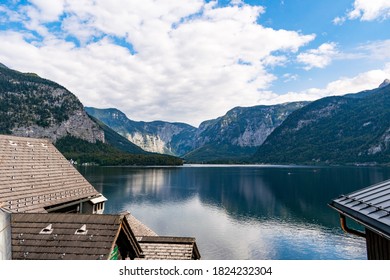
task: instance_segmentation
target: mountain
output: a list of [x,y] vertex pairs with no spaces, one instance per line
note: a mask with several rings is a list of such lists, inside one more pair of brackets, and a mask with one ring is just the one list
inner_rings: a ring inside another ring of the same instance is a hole
[[21,136],[27,136],[39,138],[48,138],[55,142],[59,139],[68,135],[82,139],[92,143],[98,141],[105,142],[104,133],[95,122],[92,121],[85,112],[82,104],[77,97],[62,86],[53,82],[39,77],[38,75],[30,73],[23,73],[12,70],[1,64],[0,69],[0,133]]
[[316,163],[337,164],[341,163],[348,164],[388,163],[390,159],[390,85],[385,81],[379,88],[349,95],[328,97],[315,101],[289,115],[285,121],[277,128],[272,133],[258,150],[252,161],[264,163],[311,164]]
[[148,153],[126,139],[101,122],[90,117],[85,111],[83,105],[75,95],[62,86],[54,82],[44,79],[33,73],[22,73],[11,69],[0,63],[0,134],[8,134],[38,138],[49,138],[66,158],[75,160],[79,163],[90,163],[102,165],[181,165],[183,160],[171,156]]
[[134,154],[150,154],[141,148],[117,133],[112,129],[100,121],[90,116],[91,119],[103,130],[105,138],[105,142],[118,149],[124,152]]
[[91,107],[86,107],[85,109],[88,114],[99,120],[133,143],[137,145],[146,151],[179,156],[183,155],[192,149],[192,143],[196,130],[196,128],[187,124],[181,123],[172,123],[160,121],[146,122],[138,122],[128,119],[124,113],[116,109],[99,109]]
[[307,102],[295,102],[269,106],[237,107],[230,110],[223,116],[213,120],[209,120],[202,123],[196,133],[193,145],[194,149],[183,157],[190,162],[216,162],[220,161],[227,162],[240,160],[253,154],[271,133],[278,126],[294,111],[301,108],[307,104]]
[[390,80],[389,79],[385,79],[379,86],[379,88],[382,88],[387,86],[390,85]]
[[296,102],[270,106],[237,107],[229,111],[223,116],[216,119],[203,122],[198,129],[187,124],[181,123],[172,123],[160,121],[148,122],[138,122],[128,119],[124,113],[116,109],[100,109],[89,107],[85,108],[88,113],[131,141],[145,150],[150,151],[181,156],[188,162],[235,161],[253,154],[275,127],[279,126],[290,113],[304,106],[308,102]]

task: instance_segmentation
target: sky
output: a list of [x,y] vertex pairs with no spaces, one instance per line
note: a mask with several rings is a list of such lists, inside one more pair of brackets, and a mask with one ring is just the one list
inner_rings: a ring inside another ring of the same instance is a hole
[[222,0],[218,1],[189,0],[1,0],[0,5],[0,62],[13,69],[24,72],[32,72],[61,84],[77,96],[84,105],[100,108],[118,108],[134,121],[162,120],[172,122],[184,122],[197,127],[202,121],[217,118],[236,106],[269,105],[302,100],[309,101],[332,95],[340,95],[375,88],[385,79],[390,77],[390,0]]

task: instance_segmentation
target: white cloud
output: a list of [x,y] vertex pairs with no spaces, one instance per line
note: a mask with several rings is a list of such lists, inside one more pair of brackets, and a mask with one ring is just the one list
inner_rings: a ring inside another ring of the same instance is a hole
[[334,18],[332,22],[336,25],[341,25],[346,21],[346,17],[337,17],[335,18]]
[[283,78],[283,82],[286,83],[293,81],[295,81],[300,77],[297,74],[287,73],[282,76]]
[[12,22],[19,21],[23,21],[23,17],[17,12],[10,9],[5,6],[0,5],[0,23],[7,23],[8,21]]
[[362,21],[385,20],[390,17],[390,1],[386,0],[355,0],[353,5],[353,9],[346,13],[345,17],[336,17],[333,21],[334,24],[341,24],[347,19],[353,20],[355,19],[359,19]]
[[[200,0],[177,1],[169,0],[110,0],[63,0],[45,6],[44,1],[35,0],[33,5],[20,10],[21,15],[28,15],[30,20],[25,23],[29,29],[40,33],[45,39],[31,38],[32,33],[27,30],[20,32],[0,31],[0,61],[8,66],[22,71],[35,72],[43,77],[51,79],[65,86],[79,97],[85,106],[106,107],[116,107],[135,120],[151,120],[182,121],[196,125],[201,121],[221,115],[234,106],[250,106],[256,104],[263,90],[267,89],[276,77],[267,71],[265,67],[286,63],[289,54],[297,52],[301,47],[314,39],[315,35],[303,35],[298,32],[265,28],[256,22],[264,11],[263,7],[249,5],[236,1],[227,7],[218,7],[216,1],[207,3]],[[66,41],[65,36],[77,38],[80,44]],[[59,30],[53,31],[50,26],[53,20]]]
[[297,61],[306,65],[304,68],[305,70],[309,70],[315,67],[319,68],[323,68],[329,65],[334,57],[339,53],[336,49],[336,44],[334,43],[324,43],[317,49],[312,49],[305,52],[301,53],[297,56]]
[[[64,12],[64,8],[65,0],[49,0],[51,1],[43,0],[31,0],[29,1],[33,4],[33,8],[38,12],[39,16],[39,21],[44,22],[54,21],[57,20],[60,15]],[[35,17],[35,15],[32,16]]]
[[379,60],[383,60],[390,59],[390,51],[389,53],[390,45],[390,40],[380,40],[378,41],[370,42],[362,45],[357,48],[357,52],[358,52],[362,53],[360,55],[366,58],[374,59]]
[[341,77],[340,79],[330,82],[323,88],[311,88],[298,92],[289,92],[279,95],[269,91],[265,91],[262,99],[259,100],[259,103],[266,104],[275,104],[294,101],[313,101],[328,96],[333,96],[344,95],[348,93],[356,93],[361,91],[378,87],[385,79],[390,78],[390,63],[388,63],[382,68],[361,73],[353,77]]

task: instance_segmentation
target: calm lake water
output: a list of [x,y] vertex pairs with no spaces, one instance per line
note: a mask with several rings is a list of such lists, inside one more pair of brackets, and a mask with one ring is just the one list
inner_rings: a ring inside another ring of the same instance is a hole
[[306,260],[315,259],[366,259],[366,251],[364,239],[345,234],[341,231],[337,212],[328,207],[327,203],[338,196],[390,178],[390,169],[377,167],[302,167],[280,166],[222,166],[192,165],[179,167],[84,167],[79,170],[96,188],[108,198],[105,213],[116,213],[127,210],[160,235],[196,237],[202,259],[240,259]]

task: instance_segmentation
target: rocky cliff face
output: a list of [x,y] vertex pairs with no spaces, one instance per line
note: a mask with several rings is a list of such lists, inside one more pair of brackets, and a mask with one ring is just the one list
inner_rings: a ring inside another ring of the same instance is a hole
[[390,159],[390,86],[386,80],[377,89],[369,90],[354,94],[349,94],[344,96],[328,97],[315,101],[301,109],[294,112],[276,129],[272,133],[258,150],[254,158],[255,162],[283,164],[287,163],[304,164],[323,163],[327,164],[332,163],[360,164],[375,163],[388,163]]
[[11,132],[14,135],[19,136],[39,138],[48,138],[55,142],[59,139],[68,135],[85,140],[91,143],[95,143],[97,141],[105,142],[104,132],[93,122],[89,118],[86,114],[84,110],[78,110],[71,113],[68,119],[63,121],[59,123],[54,123],[49,126],[45,127],[39,126],[35,124],[24,126],[19,126],[12,129]]
[[87,113],[98,119],[135,144],[148,151],[175,155],[184,157],[189,161],[211,161],[221,159],[233,159],[251,155],[265,140],[270,133],[292,112],[304,106],[306,102],[297,102],[270,106],[238,107],[231,110],[225,115],[219,118],[203,122],[198,129],[186,124],[180,123],[171,123],[159,121],[151,122],[136,122],[128,119],[125,114],[116,109],[106,109],[86,108]]
[[146,151],[173,155],[178,156],[183,155],[192,149],[192,141],[196,130],[197,129],[187,124],[181,123],[172,123],[160,121],[148,122],[138,122],[128,119],[124,113],[116,109],[101,109],[86,107],[87,113],[101,121],[126,138]]
[[51,81],[41,78],[35,74],[27,73],[27,74],[12,70],[3,65],[0,69],[0,133],[11,134],[21,136],[27,136],[39,138],[49,138],[54,142],[63,137],[69,135],[94,143],[98,141],[104,142],[104,133],[95,122],[93,122],[85,112],[83,106],[76,96],[63,87]]
[[308,102],[295,102],[270,106],[236,107],[229,111],[223,116],[214,120],[210,120],[202,123],[197,132],[194,147],[199,147],[209,143],[227,143],[231,145],[242,147],[257,147],[261,145],[272,131],[283,122],[290,113],[304,106]]
[[197,132],[193,143],[194,150],[184,156],[189,161],[202,162],[224,160],[234,160],[243,157],[249,157],[261,145],[272,132],[277,127],[284,121],[289,114],[307,104],[307,102],[295,102],[270,106],[236,107],[226,113],[225,115],[214,120],[210,120],[202,123]]

